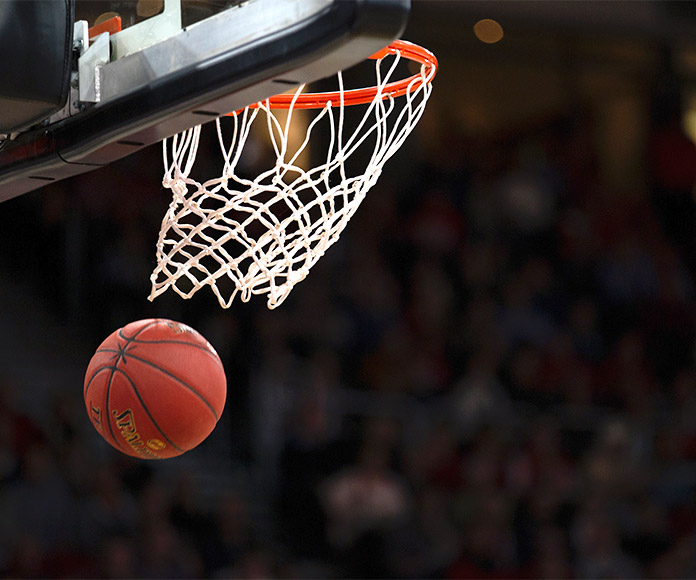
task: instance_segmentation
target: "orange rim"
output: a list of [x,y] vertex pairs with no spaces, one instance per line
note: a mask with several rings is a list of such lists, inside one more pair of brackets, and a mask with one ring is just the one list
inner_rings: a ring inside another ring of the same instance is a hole
[[[437,73],[438,61],[432,52],[416,44],[402,40],[396,40],[369,58],[373,60],[379,60],[390,54],[398,54],[407,59],[418,63],[426,67],[424,74],[418,73],[406,78],[386,84],[382,91],[382,99],[393,98],[407,94],[422,84],[429,84]],[[341,103],[341,94],[338,90],[333,92],[303,93],[298,96],[291,94],[279,94],[262,101],[271,108],[282,109],[317,109],[325,107],[329,101],[336,104]],[[349,106],[369,103],[373,101],[378,92],[378,86],[343,91],[343,100],[344,105]],[[250,108],[255,108],[259,104],[252,104]]]

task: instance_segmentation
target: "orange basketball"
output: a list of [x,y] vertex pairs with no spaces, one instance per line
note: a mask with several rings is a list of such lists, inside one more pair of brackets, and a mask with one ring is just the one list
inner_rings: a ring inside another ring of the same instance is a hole
[[226,379],[222,363],[214,348],[195,330],[184,324],[164,319],[147,319],[130,323],[110,335],[99,347],[89,363],[84,382],[84,398],[87,412],[93,425],[106,441],[123,453],[145,459],[161,459],[175,457],[197,446],[212,432],[223,410],[226,397]]

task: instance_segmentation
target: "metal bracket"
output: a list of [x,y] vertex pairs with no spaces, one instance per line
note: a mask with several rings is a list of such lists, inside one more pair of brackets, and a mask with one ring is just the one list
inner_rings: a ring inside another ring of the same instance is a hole
[[100,72],[101,67],[110,62],[110,49],[109,34],[105,32],[93,39],[92,43],[83,54],[78,58],[78,64],[79,100],[83,102],[98,103],[101,99],[101,92],[100,87],[101,83]]
[[73,50],[78,52],[79,56],[81,56],[85,53],[89,46],[89,29],[87,21],[81,20],[74,23],[73,44]]

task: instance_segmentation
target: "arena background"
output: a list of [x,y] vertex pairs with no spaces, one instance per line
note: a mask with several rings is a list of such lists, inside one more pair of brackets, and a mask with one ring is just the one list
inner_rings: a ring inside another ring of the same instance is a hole
[[[416,131],[388,166],[345,233],[282,307],[269,312],[261,299],[223,311],[206,291],[185,302],[173,295],[147,301],[157,233],[168,197],[161,186],[161,150],[155,147],[108,167],[0,204],[0,569],[5,577],[199,578],[696,578],[696,424],[694,194],[696,175],[696,8],[682,2],[472,2],[415,0],[406,37],[433,50],[441,62],[431,102]],[[160,315],[190,323],[213,343],[227,367],[229,394],[224,417],[209,440],[181,458],[158,463],[133,460],[107,447],[89,423],[81,401],[82,378],[91,354],[105,336],[130,320]],[[500,21],[505,37],[494,45],[479,41],[472,28],[481,17]]]

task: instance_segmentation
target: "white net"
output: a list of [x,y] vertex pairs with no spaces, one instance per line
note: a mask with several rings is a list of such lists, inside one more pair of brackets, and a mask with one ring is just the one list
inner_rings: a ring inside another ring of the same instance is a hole
[[[255,294],[266,294],[268,308],[275,308],[285,300],[295,285],[305,278],[312,267],[337,240],[369,190],[376,182],[386,161],[397,151],[421,117],[432,88],[425,66],[411,80],[405,95],[395,98],[384,91],[395,73],[400,57],[398,53],[375,61],[377,93],[367,105],[348,107],[344,99],[343,75],[338,72],[339,100],[314,111],[315,117],[301,128],[305,137],[299,140],[292,110],[304,87],[298,89],[288,110],[279,115],[266,100],[232,115],[231,134],[224,137],[221,120],[216,120],[218,138],[224,161],[222,175],[200,183],[190,177],[198,149],[201,127],[197,126],[164,142],[165,186],[172,191],[173,197],[162,223],[157,246],[157,264],[151,276],[150,301],[170,288],[184,298],[189,298],[202,287],[209,285],[222,307],[228,308],[237,294],[246,302]],[[254,122],[264,122],[276,157],[274,165],[251,180],[240,175],[240,158]],[[319,161],[306,169],[301,162],[312,136],[327,126],[328,148]],[[359,119],[347,129],[346,114],[364,108]],[[358,158],[367,162],[356,169],[353,162]],[[289,146],[291,134],[297,146]]]

